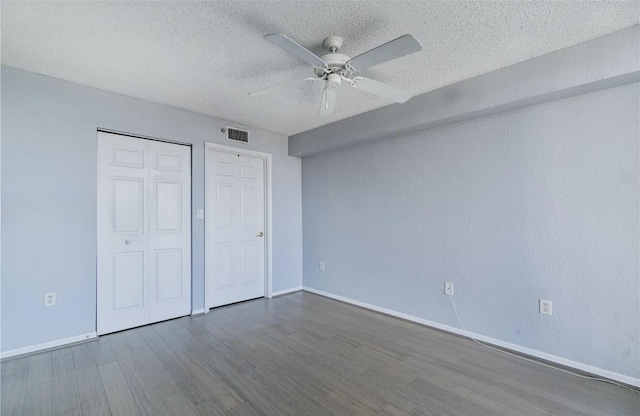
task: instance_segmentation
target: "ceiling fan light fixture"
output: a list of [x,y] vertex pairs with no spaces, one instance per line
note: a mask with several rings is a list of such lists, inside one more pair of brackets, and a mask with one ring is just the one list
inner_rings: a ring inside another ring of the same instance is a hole
[[326,84],[326,88],[332,88],[337,89],[341,84],[342,78],[339,74],[335,73],[329,73],[327,77]]

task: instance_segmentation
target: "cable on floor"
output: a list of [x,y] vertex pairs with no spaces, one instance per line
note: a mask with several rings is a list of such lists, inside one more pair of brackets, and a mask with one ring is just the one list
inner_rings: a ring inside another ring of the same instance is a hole
[[467,337],[476,343],[482,346],[508,355],[527,361],[560,371],[583,379],[592,380],[612,384],[632,391],[640,394],[639,390],[617,382],[603,378],[587,376],[570,371],[551,365],[513,353],[504,350],[485,343],[474,338],[466,328],[460,318],[452,295],[448,294],[451,301],[455,315],[462,329]]

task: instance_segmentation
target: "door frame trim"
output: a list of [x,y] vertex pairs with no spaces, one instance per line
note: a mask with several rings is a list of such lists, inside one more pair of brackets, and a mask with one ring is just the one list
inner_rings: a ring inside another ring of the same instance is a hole
[[[205,146],[204,160],[205,164],[204,193],[204,204],[206,213],[207,199],[207,188],[208,174],[210,167],[207,162],[209,151],[228,153],[256,158],[263,159],[265,163],[265,202],[265,231],[266,235],[265,260],[265,297],[269,299],[273,297],[272,271],[272,241],[272,154],[263,152],[209,142],[204,142]],[[204,313],[208,313],[210,309],[210,294],[209,269],[212,265],[207,260],[207,238],[212,224],[205,215],[205,238],[204,245],[205,249],[204,258],[204,268],[205,272],[204,281]]]
[[106,128],[98,127],[97,130],[98,133],[102,132],[122,136],[129,137],[137,139],[141,139],[154,141],[185,146],[193,147],[192,143],[183,142],[169,139],[143,135],[125,132]]

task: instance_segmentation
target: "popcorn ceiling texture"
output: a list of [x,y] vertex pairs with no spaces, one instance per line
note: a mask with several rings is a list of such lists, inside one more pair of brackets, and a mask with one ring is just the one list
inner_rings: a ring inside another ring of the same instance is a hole
[[322,83],[292,87],[264,97],[250,98],[247,93],[260,88],[313,75],[310,67],[261,38],[266,33],[285,33],[315,53],[323,54],[322,41],[328,35],[338,35],[344,38],[343,54],[353,56],[406,33],[414,35],[423,45],[422,52],[366,70],[362,75],[406,89],[416,95],[621,29],[638,22],[639,2],[543,1],[508,2],[294,2],[249,1],[245,2],[33,2],[2,2],[2,64],[157,103],[290,135],[387,105],[391,102],[345,86],[341,89],[336,113],[326,119],[318,117]]

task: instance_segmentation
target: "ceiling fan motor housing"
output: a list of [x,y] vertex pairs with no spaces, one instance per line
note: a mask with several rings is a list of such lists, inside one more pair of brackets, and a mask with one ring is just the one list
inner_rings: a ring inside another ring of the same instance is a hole
[[320,68],[315,70],[317,77],[323,77],[329,74],[338,74],[345,75],[346,71],[346,64],[351,58],[345,55],[336,52],[343,46],[343,39],[338,36],[329,36],[323,41],[323,46],[331,52],[320,57],[326,64],[326,68]]
[[351,59],[351,57],[345,55],[336,53],[330,53],[325,55],[320,58],[327,64],[327,67],[323,69],[317,70],[316,73],[319,76],[329,73],[329,74],[334,73],[346,75],[347,69],[345,63]]

